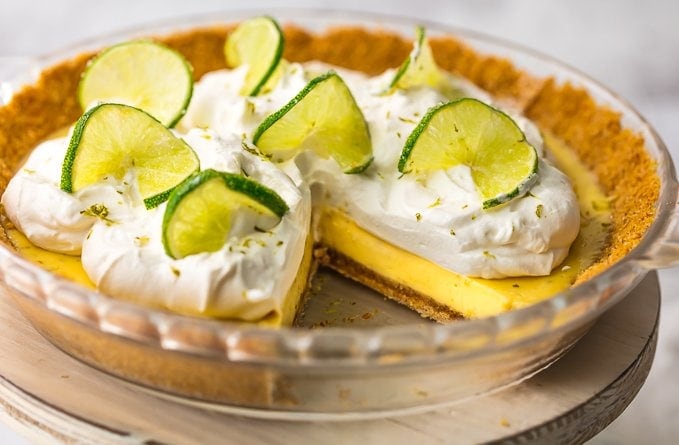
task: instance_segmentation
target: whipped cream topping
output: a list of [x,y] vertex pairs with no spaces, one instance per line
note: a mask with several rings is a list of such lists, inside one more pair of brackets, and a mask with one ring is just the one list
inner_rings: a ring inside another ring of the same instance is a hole
[[[237,94],[246,71],[239,69],[207,74],[196,87],[191,105],[178,128],[211,127],[223,136],[239,134],[247,141],[264,118],[286,104],[313,76],[331,69],[337,70],[351,90],[368,123],[373,146],[374,162],[362,175],[345,175],[333,159],[322,159],[312,152],[301,153],[295,160],[281,165],[285,171],[294,162],[314,191],[314,205],[339,206],[363,228],[389,242],[430,260],[445,268],[465,275],[486,278],[500,278],[510,276],[546,275],[564,260],[579,230],[579,207],[569,179],[547,160],[539,130],[529,120],[505,108],[539,153],[538,180],[527,195],[497,208],[484,210],[467,166],[457,166],[446,171],[435,172],[425,180],[397,172],[398,160],[407,137],[429,108],[450,98],[431,88],[420,88],[383,94],[393,75],[391,70],[374,77],[313,62],[304,65],[292,64],[274,91],[261,97],[243,98]],[[450,76],[459,97],[473,97],[493,105],[491,96],[464,79]]]
[[[131,176],[118,181],[112,179],[73,194],[61,191],[59,187],[60,171],[68,143],[65,138],[48,141],[38,146],[9,184],[2,200],[8,216],[34,244],[49,250],[70,254],[81,254],[83,267],[90,278],[103,293],[184,313],[210,315],[248,320],[258,320],[273,312],[280,312],[286,295],[296,276],[296,269],[301,263],[308,234],[311,208],[308,189],[293,171],[284,174],[276,166],[242,150],[240,137],[221,138],[210,130],[193,129],[183,136],[199,157],[201,167],[234,173],[244,172],[251,178],[276,191],[291,208],[276,226],[264,232],[255,231],[243,236],[232,236],[220,251],[209,253],[202,253],[175,260],[166,255],[162,243],[162,221],[166,204],[147,211],[138,195]],[[97,217],[92,206],[105,206],[106,215]]]
[[[165,254],[161,241],[164,204],[150,211],[145,209],[135,190],[133,172],[121,181],[109,179],[72,195],[59,190],[61,166],[69,140],[54,139],[38,146],[8,186],[1,200],[11,221],[35,244],[49,250],[82,256],[83,268],[102,292],[183,312],[256,320],[280,309],[302,258],[311,217],[311,189],[315,206],[328,205],[341,208],[365,230],[452,271],[471,276],[489,278],[547,274],[564,259],[579,230],[579,208],[569,180],[546,159],[540,133],[531,122],[507,109],[540,155],[538,179],[527,195],[490,210],[483,210],[468,167],[460,166],[432,173],[425,179],[397,172],[398,159],[407,136],[430,107],[449,99],[434,89],[420,88],[383,94],[394,71],[373,77],[333,67],[348,84],[368,123],[373,145],[374,163],[361,175],[345,175],[333,159],[323,159],[307,151],[278,166],[248,152],[257,150],[250,141],[254,131],[266,116],[282,107],[304,87],[309,79],[332,68],[316,62],[289,65],[274,91],[257,97],[239,96],[247,67],[208,73],[195,86],[191,105],[175,130],[197,153],[202,168],[238,173],[242,172],[278,192],[291,209],[273,230],[232,237],[221,250],[174,260]],[[492,98],[465,80],[450,77],[460,96],[475,97],[492,105]],[[96,216],[92,209],[104,205],[108,214]]]

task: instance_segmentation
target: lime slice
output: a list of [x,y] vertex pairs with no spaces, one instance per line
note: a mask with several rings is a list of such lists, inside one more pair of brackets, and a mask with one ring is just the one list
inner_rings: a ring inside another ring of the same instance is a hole
[[107,49],[90,62],[83,75],[78,88],[78,99],[84,110],[96,103],[122,103],[142,109],[153,116],[166,126],[171,127],[183,116],[191,98],[193,87],[192,69],[184,57],[177,52],[156,42],[140,40],[120,44]]
[[470,167],[473,180],[480,195],[485,209],[499,205],[524,194],[528,191],[537,178],[538,158],[535,148],[528,143],[522,131],[508,115],[476,99],[467,98],[439,105],[429,110],[407,139],[398,164],[399,171],[403,173],[426,173],[434,170],[445,169],[462,164]]
[[444,76],[434,59],[432,51],[427,39],[424,27],[418,26],[416,29],[416,39],[412,50],[408,57],[400,66],[390,84],[390,89],[407,89],[422,86],[429,86],[435,88],[439,88],[444,82]]
[[283,34],[277,22],[271,17],[264,16],[250,19],[241,23],[228,37],[224,46],[224,51],[227,65],[231,67],[237,67],[247,63],[248,69],[244,84],[241,90],[242,95],[256,96],[266,89],[271,89],[271,82],[277,81],[281,70],[277,69],[282,59],[284,40]]
[[251,231],[272,228],[288,210],[288,206],[282,198],[272,190],[243,176],[207,169],[193,176],[177,187],[170,196],[163,219],[163,231],[162,238],[166,253],[176,259],[202,252],[213,252],[221,249],[233,234],[234,220],[237,215],[249,217]]
[[286,105],[266,118],[255,131],[253,141],[262,153],[276,161],[282,161],[290,158],[302,149],[313,149],[321,158],[333,157],[345,173],[359,173],[365,170],[373,159],[371,141],[368,127],[361,111],[345,83],[336,73],[331,71],[313,79]]
[[166,200],[171,190],[199,168],[199,161],[193,150],[181,139],[147,113],[137,108],[119,104],[101,104],[92,108],[82,115],[76,124],[62,165],[61,188],[67,192],[76,192],[111,176],[121,180],[130,169],[134,170],[139,192],[147,208],[152,208]]

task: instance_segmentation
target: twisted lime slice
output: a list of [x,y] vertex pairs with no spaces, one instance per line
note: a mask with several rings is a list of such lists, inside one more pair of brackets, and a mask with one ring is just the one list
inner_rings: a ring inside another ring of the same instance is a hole
[[170,196],[163,219],[162,240],[167,254],[176,259],[202,252],[213,252],[222,248],[232,234],[236,214],[250,213],[251,230],[272,228],[288,210],[287,204],[276,192],[254,181],[242,176],[208,169],[193,176],[177,187]]
[[359,173],[365,170],[372,160],[372,146],[368,126],[361,111],[345,83],[336,73],[331,71],[313,79],[286,105],[266,118],[255,131],[253,141],[262,153],[277,161],[288,159],[304,148],[313,150],[322,157],[333,157],[345,173]]
[[278,69],[281,65],[284,42],[283,34],[277,22],[271,17],[264,16],[250,19],[241,23],[228,37],[225,43],[224,49],[227,65],[231,67],[237,67],[244,64],[248,64],[248,71],[246,75],[244,84],[241,90],[242,95],[255,96],[271,88],[271,82],[274,82],[282,70]]
[[184,115],[192,94],[193,83],[191,66],[181,54],[163,45],[152,41],[140,40],[120,44],[107,49],[91,61],[84,73],[78,88],[78,99],[84,110],[96,103],[122,103],[142,109],[153,116],[166,126],[171,127]]
[[121,179],[132,169],[136,178],[138,190],[147,208],[153,208],[166,200],[171,190],[199,168],[199,161],[193,150],[183,141],[150,115],[140,109],[120,104],[101,104],[92,108],[82,115],[76,124],[62,166],[61,189],[67,192],[75,192],[101,181],[110,176]]
[[485,209],[499,205],[524,194],[528,191],[537,178],[538,158],[535,148],[528,143],[522,131],[508,115],[476,99],[467,98],[439,105],[429,110],[407,139],[398,164],[398,170],[403,173],[426,173],[434,170],[445,169],[462,164],[470,167],[473,180],[480,195]]
[[424,27],[418,26],[416,29],[416,39],[414,43],[412,51],[396,72],[390,84],[390,88],[405,89],[422,86],[429,86],[435,88],[439,88],[444,82],[444,76],[434,59],[432,51],[427,39]]

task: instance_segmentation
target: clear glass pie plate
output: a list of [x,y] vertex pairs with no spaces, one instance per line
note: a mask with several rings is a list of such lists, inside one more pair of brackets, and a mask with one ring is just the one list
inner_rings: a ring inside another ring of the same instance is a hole
[[[361,287],[324,270],[318,273],[314,294],[299,327],[273,329],[233,322],[187,317],[116,300],[59,277],[21,257],[3,242],[0,246],[0,277],[3,289],[42,334],[67,353],[99,369],[177,401],[254,416],[293,419],[342,419],[410,412],[454,403],[517,383],[550,365],[582,336],[603,312],[622,299],[652,269],[674,265],[679,258],[677,223],[677,181],[669,153],[651,126],[624,100],[581,73],[549,57],[484,35],[425,21],[429,36],[453,35],[480,54],[499,56],[536,78],[552,77],[557,84],[569,83],[588,92],[597,104],[619,112],[621,124],[644,138],[646,152],[655,160],[661,191],[654,205],[656,216],[640,242],[624,258],[591,279],[542,302],[493,317],[440,324],[431,323]],[[0,110],[13,104],[11,99],[38,82],[37,73],[113,43],[136,37],[174,35],[197,29],[214,29],[262,13],[258,11],[241,11],[198,17],[131,30],[99,38],[35,60],[22,60],[20,69],[0,84]],[[328,27],[349,26],[394,33],[410,41],[416,23],[411,19],[359,13],[288,9],[266,12],[285,24],[292,23],[314,32],[324,32]],[[371,48],[357,48],[357,57],[369,57]],[[7,64],[0,73],[12,71]],[[329,326],[308,328],[321,323]]]

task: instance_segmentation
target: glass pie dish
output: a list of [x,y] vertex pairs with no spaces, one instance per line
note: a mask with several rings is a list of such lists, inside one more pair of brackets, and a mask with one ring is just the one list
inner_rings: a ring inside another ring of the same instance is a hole
[[[314,294],[297,328],[272,329],[233,322],[182,316],[113,299],[56,275],[23,258],[4,243],[0,247],[0,276],[3,288],[44,336],[67,353],[95,367],[179,402],[254,416],[293,419],[338,419],[388,415],[427,409],[468,399],[521,381],[550,365],[582,336],[603,312],[622,299],[652,269],[677,264],[677,182],[669,153],[653,129],[629,104],[586,76],[546,56],[486,36],[433,23],[423,23],[431,36],[453,36],[478,53],[501,57],[500,68],[528,73],[535,79],[549,79],[558,86],[567,84],[585,91],[597,105],[619,114],[621,126],[642,137],[646,153],[653,159],[660,183],[658,199],[652,204],[656,215],[638,244],[622,258],[593,277],[540,303],[492,317],[434,325],[329,272],[318,272]],[[218,30],[259,13],[252,11],[197,18],[117,33],[32,61],[11,79],[0,84],[0,108],[40,82],[33,73],[47,71],[74,74],[90,53],[110,44],[141,36],[165,36],[176,43],[195,32]],[[415,23],[411,20],[377,15],[306,10],[302,11],[266,11],[284,24],[291,23],[318,34],[331,27],[349,26],[411,40]],[[515,91],[513,99],[526,106],[530,99]],[[356,58],[371,53],[369,48],[357,48]],[[54,122],[52,132],[68,123]],[[195,66],[202,73],[215,67]],[[329,325],[315,330],[303,327]]]

